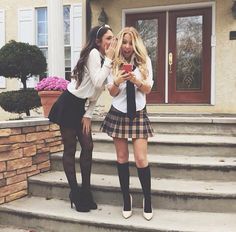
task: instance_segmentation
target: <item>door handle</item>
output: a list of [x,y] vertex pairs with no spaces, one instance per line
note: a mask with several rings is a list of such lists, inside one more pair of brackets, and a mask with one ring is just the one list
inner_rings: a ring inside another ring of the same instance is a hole
[[171,52],[170,51],[168,57],[169,69],[169,73],[172,73],[172,69],[173,59],[173,53]]

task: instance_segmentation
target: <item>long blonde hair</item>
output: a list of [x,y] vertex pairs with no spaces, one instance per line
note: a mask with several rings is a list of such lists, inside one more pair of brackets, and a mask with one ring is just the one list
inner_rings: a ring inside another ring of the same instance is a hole
[[113,75],[116,75],[123,64],[127,62],[123,56],[121,51],[121,47],[123,42],[123,39],[126,34],[128,34],[131,36],[132,44],[134,52],[135,60],[135,65],[137,65],[138,66],[141,73],[142,77],[144,80],[146,79],[148,74],[147,65],[147,51],[141,38],[137,30],[133,27],[126,27],[120,31],[117,36],[118,40],[113,61],[112,69],[113,73]]

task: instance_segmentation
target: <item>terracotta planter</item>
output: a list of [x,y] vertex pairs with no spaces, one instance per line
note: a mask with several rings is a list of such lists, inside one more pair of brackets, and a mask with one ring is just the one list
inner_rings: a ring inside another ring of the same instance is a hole
[[39,91],[38,94],[39,95],[41,99],[41,103],[43,108],[44,116],[47,117],[48,117],[48,115],[50,111],[52,106],[60,95],[62,94],[62,91]]

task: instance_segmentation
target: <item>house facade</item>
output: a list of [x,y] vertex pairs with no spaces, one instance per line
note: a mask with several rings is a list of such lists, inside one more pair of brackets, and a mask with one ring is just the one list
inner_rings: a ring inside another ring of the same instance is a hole
[[[24,42],[38,46],[44,54],[47,60],[48,67],[46,75],[55,75],[67,78],[77,61],[79,56],[79,53],[86,40],[85,26],[86,22],[85,15],[86,17],[85,1],[81,0],[40,0],[36,1],[26,0],[19,0],[8,1],[2,0],[0,3],[0,47],[1,47],[10,40],[15,40],[19,42]],[[11,79],[0,77],[0,92],[4,91],[15,90],[21,88],[21,83],[16,79]],[[18,115],[10,114],[0,109],[0,120],[6,120],[10,118],[16,118]],[[39,80],[39,77],[31,77],[27,83],[27,87],[34,87]],[[42,113],[42,109],[37,112],[32,111],[30,115],[38,115]]]
[[235,2],[231,0],[221,1],[222,0],[208,1],[184,0],[159,0],[133,1],[121,0],[117,1],[113,0],[108,1],[104,0],[91,0],[91,6],[93,14],[93,19],[92,23],[95,24],[103,6],[108,18],[108,23],[116,33],[122,28],[126,26],[135,26],[139,31],[143,38],[152,61],[155,81],[152,91],[147,100],[149,112],[168,113],[197,113],[236,114],[236,108],[235,100],[236,95],[236,58],[235,54],[236,50],[236,39],[229,36],[235,33],[236,29],[236,20],[232,14],[232,7]]
[[[234,1],[228,0],[203,1],[199,0],[147,0],[143,1],[125,0],[93,0],[87,1],[59,0],[60,5],[56,6],[52,0],[29,1],[29,0],[14,1],[1,0],[0,5],[0,47],[12,39],[38,45],[48,59],[49,75],[53,63],[60,63],[65,76],[69,74],[79,56],[80,51],[86,39],[85,37],[90,21],[92,26],[97,25],[102,19],[112,27],[114,34],[118,33],[124,26],[134,26],[140,32],[152,61],[154,77],[154,85],[151,92],[147,97],[148,111],[154,113],[220,114],[236,114],[236,59],[235,55],[236,49],[236,21],[232,11]],[[59,7],[63,7],[63,14],[57,17],[59,21],[63,20],[64,26],[64,43],[56,44],[50,41],[50,33],[55,34],[56,24],[51,23]],[[19,88],[15,79],[7,79],[1,78],[1,91]],[[98,106],[102,106],[105,112],[110,108],[111,98],[106,90],[98,100]],[[54,46],[62,52],[50,59],[50,49]],[[33,86],[37,81],[37,77],[28,84]],[[101,13],[103,7],[107,17],[107,19]]]

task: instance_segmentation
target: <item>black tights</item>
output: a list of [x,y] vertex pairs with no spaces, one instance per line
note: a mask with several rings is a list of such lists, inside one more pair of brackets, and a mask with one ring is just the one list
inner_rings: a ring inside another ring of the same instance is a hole
[[76,129],[70,128],[60,127],[61,134],[63,143],[64,144],[63,161],[63,165],[66,176],[70,187],[72,191],[76,191],[78,187],[77,183],[75,165],[75,157],[77,140],[77,138],[79,142],[81,147],[80,158],[80,164],[82,180],[82,188],[88,190],[90,190],[90,182],[91,170],[92,158],[93,144],[91,132],[89,134],[85,134],[82,132],[82,128]]

